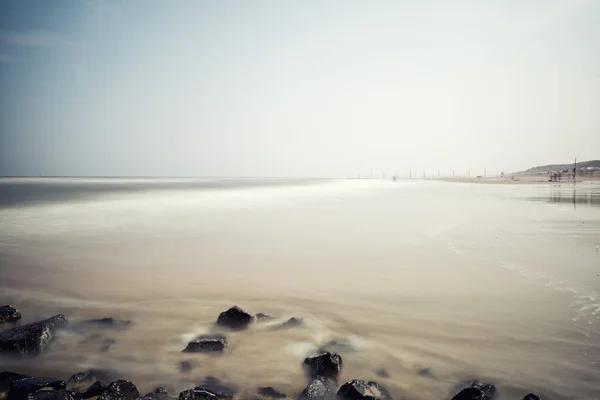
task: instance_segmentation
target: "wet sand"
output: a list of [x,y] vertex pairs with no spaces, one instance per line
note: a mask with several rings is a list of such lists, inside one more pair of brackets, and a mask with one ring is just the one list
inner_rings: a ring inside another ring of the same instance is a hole
[[[160,384],[175,391],[191,388],[206,376],[215,376],[246,391],[269,384],[295,397],[306,384],[301,361],[332,339],[349,339],[355,350],[341,353],[345,362],[340,381],[355,379],[375,380],[388,387],[395,398],[427,399],[446,398],[456,381],[475,377],[496,383],[501,399],[518,398],[532,391],[549,398],[591,399],[600,396],[597,378],[600,371],[600,255],[595,246],[600,244],[599,192],[594,186],[573,191],[544,186],[460,185],[443,182],[382,182],[353,180],[267,187],[167,189],[131,193],[113,192],[105,196],[0,209],[0,254],[0,302],[11,303],[23,312],[23,323],[62,312],[72,321],[106,315],[134,320],[127,330],[99,332],[102,338],[111,337],[117,341],[106,353],[88,334],[64,334],[44,356],[34,360],[0,360],[3,369],[67,378],[73,373],[89,368],[113,368],[145,392]],[[293,316],[305,318],[305,327],[282,331],[257,323],[247,331],[227,334],[232,347],[222,356],[184,354],[180,352],[194,335],[214,331],[217,314],[235,304],[253,312],[264,312],[278,317],[274,324]],[[199,365],[189,373],[178,372],[177,363],[192,358]],[[384,367],[391,377],[382,379],[375,372]]]

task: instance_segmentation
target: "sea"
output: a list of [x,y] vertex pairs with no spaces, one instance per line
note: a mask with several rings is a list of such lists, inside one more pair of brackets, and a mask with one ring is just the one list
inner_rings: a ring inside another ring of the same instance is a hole
[[[340,383],[354,379],[377,382],[387,388],[395,399],[447,399],[458,382],[477,378],[495,384],[499,399],[521,399],[531,391],[546,399],[600,399],[600,183],[493,184],[455,183],[436,180],[296,179],[2,178],[0,182],[0,303],[13,305],[21,311],[23,324],[61,313],[73,324],[91,318],[111,317],[133,321],[126,329],[68,330],[59,333],[50,347],[39,357],[18,359],[0,358],[0,369],[64,379],[89,368],[106,369],[134,382],[142,394],[162,385],[174,396],[210,376],[237,388],[242,398],[262,386],[271,386],[295,398],[308,383],[301,362],[336,340],[343,362]],[[219,314],[234,305],[275,317],[241,332],[225,332],[230,346],[220,355],[181,353],[187,343],[198,335],[220,331],[214,324]],[[276,327],[291,317],[303,318],[304,326],[283,330]],[[182,361],[192,368],[183,372]]]

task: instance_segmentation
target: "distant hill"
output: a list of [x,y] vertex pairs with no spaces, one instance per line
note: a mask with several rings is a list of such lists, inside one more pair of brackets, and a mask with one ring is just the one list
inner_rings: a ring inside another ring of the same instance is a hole
[[[574,167],[574,163],[569,164],[557,164],[540,166],[531,168],[524,171],[520,171],[510,175],[531,175],[549,172],[555,172],[567,169],[568,170],[572,170]],[[592,160],[594,161],[577,162],[577,169],[579,170],[583,168],[593,167],[600,168],[600,160]]]

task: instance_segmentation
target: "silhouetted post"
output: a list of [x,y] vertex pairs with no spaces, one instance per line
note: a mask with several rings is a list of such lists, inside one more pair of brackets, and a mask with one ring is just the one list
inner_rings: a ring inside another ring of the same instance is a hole
[[576,183],[576,174],[577,168],[576,170],[577,164],[577,158],[575,158],[574,168],[573,169],[573,173],[574,183]]

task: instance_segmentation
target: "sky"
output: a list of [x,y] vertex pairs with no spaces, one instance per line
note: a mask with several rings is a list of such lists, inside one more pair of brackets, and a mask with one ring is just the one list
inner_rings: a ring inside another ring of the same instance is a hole
[[455,174],[509,173],[544,164],[600,159],[600,0],[395,0],[211,1],[5,0],[0,3],[0,176],[271,176],[326,177],[400,173]]

